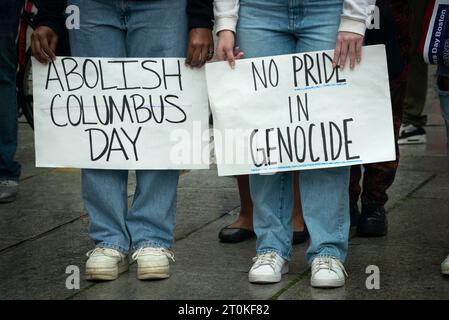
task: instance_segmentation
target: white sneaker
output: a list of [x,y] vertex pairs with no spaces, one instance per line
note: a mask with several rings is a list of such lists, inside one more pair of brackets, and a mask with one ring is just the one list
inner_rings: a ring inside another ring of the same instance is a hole
[[282,275],[288,272],[288,262],[284,259],[274,252],[270,252],[263,254],[259,255],[253,259],[254,263],[249,272],[249,282],[254,283],[275,283],[281,281]]
[[312,263],[311,270],[311,286],[321,288],[331,288],[340,287],[345,284],[345,277],[347,274],[343,265],[339,260],[333,257],[327,256],[319,256],[314,259]]
[[87,252],[88,259],[86,263],[86,280],[114,280],[118,278],[118,275],[128,270],[129,266],[128,257],[116,250],[108,248],[96,248]]
[[443,275],[449,275],[449,256],[447,256],[445,260],[442,262],[441,267],[441,271]]
[[163,279],[169,277],[169,259],[175,262],[174,257],[172,252],[161,247],[146,247],[138,249],[132,256],[132,259],[136,261],[138,266],[137,274],[137,278],[141,280],[154,279]]

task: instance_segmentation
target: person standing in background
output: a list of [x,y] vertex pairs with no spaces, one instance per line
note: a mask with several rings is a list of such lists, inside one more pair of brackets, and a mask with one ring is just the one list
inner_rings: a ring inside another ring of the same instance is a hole
[[418,47],[421,39],[425,12],[428,4],[428,0],[409,0],[411,11],[410,27],[411,39],[410,61],[407,88],[404,106],[403,118],[398,143],[399,145],[412,144],[421,144],[426,143],[426,132],[424,128],[427,122],[427,116],[423,114],[427,92],[428,83],[428,67],[425,63],[422,56],[418,51]]
[[[249,176],[247,175],[241,175],[236,177],[239,192],[240,202],[240,211],[237,220],[232,224],[221,229],[218,236],[221,242],[226,243],[239,243],[255,237],[255,234],[253,230],[253,205],[250,193]],[[306,242],[309,238],[307,227],[304,222],[301,203],[299,185],[299,172],[294,172],[293,179],[293,184],[294,202],[292,216],[293,214],[293,235],[292,244],[294,245]]]
[[0,12],[0,107],[0,203],[4,203],[14,201],[17,197],[19,181],[21,170],[20,164],[14,160],[17,147],[18,137],[18,109],[17,104],[16,81],[17,64],[16,41],[18,30],[19,19],[23,2],[19,0],[3,0]]
[[[444,119],[446,127],[446,131],[447,155],[449,161],[449,66],[438,66],[438,90],[439,94],[440,104],[442,115]],[[449,254],[441,264],[441,271],[443,275],[449,276]]]
[[[408,66],[408,56],[410,48],[409,18],[410,14],[408,0],[378,0],[376,3],[380,11],[380,29],[371,29],[366,32],[365,45],[385,44],[386,45],[394,128],[396,142],[398,136],[402,117],[405,93],[407,88]],[[394,181],[399,162],[399,149],[396,143],[396,161],[367,164],[363,165],[364,170],[363,177],[363,190],[360,186],[360,181],[362,176],[361,165],[351,167],[351,179],[349,191],[350,195],[350,204],[351,226],[357,226],[357,236],[372,237],[387,235],[388,227],[385,205],[388,199],[387,191]],[[361,214],[359,216],[358,201],[361,194]]]
[[[32,39],[32,54],[42,63],[47,63],[56,58],[54,52],[58,39],[58,29],[64,21],[64,10],[67,4],[79,7],[80,17],[80,28],[69,30],[71,55],[78,57],[186,57],[186,65],[193,67],[201,67],[212,57],[213,51],[212,29],[213,25],[213,0],[142,0],[138,1],[122,0],[39,0],[37,26]],[[82,193],[85,207],[89,215],[90,223],[89,235],[96,247],[87,253],[86,276],[87,280],[116,280],[119,274],[128,270],[130,257],[137,262],[137,278],[141,280],[161,279],[170,277],[170,260],[174,260],[174,255],[171,250],[174,240],[177,190],[179,174],[179,170],[136,170],[136,186],[132,206],[128,208],[128,170],[104,170],[82,169]]]

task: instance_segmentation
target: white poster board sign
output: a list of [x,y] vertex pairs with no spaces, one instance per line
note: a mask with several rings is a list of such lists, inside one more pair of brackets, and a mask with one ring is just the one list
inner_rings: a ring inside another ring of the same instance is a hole
[[[203,154],[208,154],[208,141],[203,140],[200,133],[208,130],[208,101],[204,70],[185,68],[184,59],[178,58],[92,58],[58,57],[54,63],[43,65],[33,58],[33,83],[36,159],[36,167],[65,167],[111,169],[201,169],[208,168],[208,156],[204,160]],[[181,147],[182,154],[177,153]]]
[[234,70],[225,61],[206,65],[206,75],[211,106],[213,112],[215,149],[219,175],[235,175],[347,166],[357,164],[390,161],[395,159],[395,146],[385,47],[381,45],[364,47],[362,63],[351,71],[348,67],[342,70],[332,68],[333,51],[327,51],[238,60]]

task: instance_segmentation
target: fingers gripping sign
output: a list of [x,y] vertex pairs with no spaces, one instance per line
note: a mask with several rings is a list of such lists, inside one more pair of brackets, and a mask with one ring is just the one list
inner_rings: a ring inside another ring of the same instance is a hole
[[362,54],[363,36],[359,34],[350,32],[339,32],[337,38],[336,47],[334,52],[333,65],[334,68],[338,67],[343,70],[345,67],[347,61],[349,57],[349,65],[351,70],[353,70],[357,64],[361,63]]

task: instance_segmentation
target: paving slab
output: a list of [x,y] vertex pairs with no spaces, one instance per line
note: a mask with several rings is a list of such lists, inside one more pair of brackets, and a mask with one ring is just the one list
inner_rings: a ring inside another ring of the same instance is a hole
[[19,123],[18,139],[18,143],[16,155],[16,158],[19,159],[22,167],[22,171],[21,180],[25,180],[31,177],[44,173],[49,170],[42,168],[36,168],[34,164],[35,164],[34,139],[34,134],[29,125],[25,121],[23,117]]
[[[82,261],[85,261],[85,255],[87,251],[91,246],[91,242],[87,235],[87,227],[88,223],[87,218],[82,218],[73,223],[67,225],[43,237],[28,242],[0,254],[0,299],[62,299],[70,297],[74,292],[67,289],[65,283],[67,275],[65,272],[67,266],[72,265],[79,266]],[[81,278],[80,284],[81,288],[92,285]]]
[[444,199],[449,200],[449,173],[448,172],[444,173],[439,173],[424,186],[412,195],[414,197],[428,198],[437,199]]
[[[20,209],[15,212],[15,215],[6,215],[2,217],[2,222],[0,225],[0,234],[9,236],[10,237],[14,237],[15,243],[30,239],[50,231],[85,215],[84,212],[53,210]],[[2,248],[1,241],[0,243],[0,250],[6,247]],[[10,243],[11,246],[14,243]]]
[[[0,293],[0,298],[17,299],[25,299],[32,298],[43,299],[68,298],[74,293],[65,288],[65,267],[73,263],[82,269],[85,261],[85,253],[92,248],[92,243],[88,237],[87,232],[88,219],[83,212],[64,210],[32,209],[20,208],[23,204],[11,215],[7,216],[6,222],[0,225],[6,235],[16,235],[15,238],[0,239],[0,256]],[[214,193],[204,189],[180,188],[179,192],[178,213],[178,225],[175,231],[175,238],[180,239],[200,228],[214,221],[237,206],[238,200],[235,189],[225,189]],[[217,236],[218,230],[212,227],[210,234],[213,239],[208,239],[206,243],[210,241],[218,242]],[[14,247],[10,250],[5,249],[33,237],[38,237]],[[82,281],[81,289],[93,285]],[[45,175],[51,180],[55,179],[52,174]],[[72,202],[62,197],[66,204]],[[56,289],[51,290],[52,282]],[[202,246],[201,242],[197,242],[197,246]],[[0,207],[7,212],[13,212]],[[15,266],[20,263],[19,269]],[[223,224],[224,219],[218,223]],[[44,203],[38,202],[38,206]]]
[[426,126],[425,129],[427,133],[427,144],[407,145],[400,146],[400,154],[403,156],[413,155],[414,156],[446,156],[446,144],[441,142],[446,141],[446,130],[445,126],[442,125],[438,126]]
[[399,167],[400,170],[415,171],[422,171],[439,173],[442,172],[449,172],[449,162],[446,156],[425,156],[407,155],[405,156],[401,156]]
[[103,283],[88,288],[75,295],[73,299],[268,299],[274,296],[295,280],[297,274],[304,272],[307,268],[304,258],[306,245],[294,246],[294,258],[291,264],[291,274],[284,277],[280,283],[272,285],[260,285],[250,284],[247,279],[249,269],[252,263],[251,258],[255,255],[255,240],[233,245],[220,243],[217,238],[217,233],[219,229],[232,221],[236,217],[228,215],[192,234],[175,245],[176,262],[171,264],[171,277],[167,280],[143,282],[136,279],[136,265],[132,266],[131,270],[113,282]]
[[[346,268],[349,274],[345,288],[330,291],[309,288],[309,274],[281,295],[279,299],[449,299],[449,279],[441,276],[440,271],[440,264],[449,252],[448,240],[449,236],[449,202],[438,199],[421,199],[409,198],[390,212],[389,217],[390,230],[388,236],[381,238],[351,238]],[[365,272],[368,265],[379,265],[381,278],[381,290],[368,290],[365,285],[368,276]]]
[[414,191],[424,183],[430,179],[435,174],[432,172],[424,172],[403,170],[400,166],[399,168],[396,177],[395,181],[392,185],[387,192],[389,199],[385,206],[388,211],[395,206],[399,201]]
[[19,185],[19,193],[17,201],[12,203],[0,206],[0,210],[13,211],[19,209],[27,209],[44,210],[46,209],[72,211],[83,211],[83,205],[81,199],[80,178],[80,174],[78,170],[68,169],[54,169],[24,181]]
[[[354,300],[371,299],[391,300],[400,299],[449,299],[449,279],[441,276],[438,263],[447,252],[444,248],[420,250],[413,246],[382,246],[369,244],[352,248],[347,262],[349,275],[345,287],[331,290],[311,288],[309,284],[309,274],[279,297],[280,300],[303,300],[312,299],[325,300],[329,299],[342,300],[356,299]],[[380,266],[379,280],[380,288],[368,290],[366,285],[367,279],[372,273],[365,269],[370,265]]]

